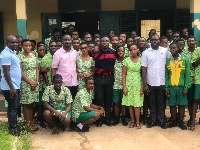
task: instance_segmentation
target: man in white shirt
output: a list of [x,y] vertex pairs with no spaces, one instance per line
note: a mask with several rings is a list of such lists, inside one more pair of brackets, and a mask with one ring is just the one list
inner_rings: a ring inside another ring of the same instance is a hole
[[160,43],[158,35],[153,35],[150,40],[151,44],[150,48],[143,52],[142,59],[142,76],[144,88],[144,92],[148,94],[149,98],[150,110],[151,122],[149,122],[147,127],[151,128],[152,127],[157,125],[158,121],[159,125],[162,129],[166,129],[166,126],[164,121],[165,111],[164,105],[165,95],[165,71],[166,59],[170,57],[170,54],[167,49],[159,46]]

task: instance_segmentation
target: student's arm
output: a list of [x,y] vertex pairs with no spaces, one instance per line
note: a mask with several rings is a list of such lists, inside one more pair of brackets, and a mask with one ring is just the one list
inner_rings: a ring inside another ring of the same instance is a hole
[[46,85],[49,86],[49,83],[46,71],[45,73],[41,74],[43,75],[43,79],[44,79]]
[[95,72],[95,66],[92,66],[92,69],[91,76],[94,76]]
[[97,111],[99,110],[89,106],[84,106],[84,110],[88,111],[87,112],[93,111]]
[[57,68],[52,68],[51,71],[51,81],[53,81],[53,76],[56,74]]
[[58,54],[55,52],[53,56],[53,59],[51,67],[52,68],[51,71],[51,81],[53,81],[53,77],[56,73],[56,72],[59,67],[60,62],[60,58]]
[[52,112],[53,113],[55,113],[55,116],[60,117],[61,115],[61,113],[53,108],[53,107],[50,106],[47,101],[43,101],[43,104],[44,108]]
[[68,103],[67,107],[66,108],[65,112],[62,113],[60,117],[60,120],[63,121],[65,120],[66,116],[69,112],[71,109],[71,105],[72,107],[71,103]]
[[200,57],[199,56],[200,50],[196,49],[197,50],[194,50],[191,61],[193,67],[197,67],[200,63]]
[[187,95],[188,91],[188,90],[191,86],[191,82],[190,71],[190,63],[186,57],[185,62],[185,79],[184,80],[185,84],[183,92],[183,95]]
[[11,97],[15,97],[16,95],[16,91],[12,83],[10,75],[10,69],[11,65],[2,65],[4,75],[5,79],[8,84],[10,88],[10,93]]
[[166,96],[169,97],[170,97],[169,89],[170,79],[169,73],[167,65],[168,65],[168,58],[166,62],[165,73],[165,86]]
[[89,106],[95,109],[99,110],[103,113],[105,114],[105,111],[103,107],[92,104]]
[[127,66],[124,66],[123,64],[122,73],[122,79],[123,91],[124,95],[125,95],[129,94],[127,93],[126,84],[126,78],[127,70]]
[[147,83],[147,79],[146,81],[147,75],[147,67],[142,66],[142,74],[143,88],[144,92],[148,94],[149,90]]
[[200,63],[200,58],[199,58],[193,63],[192,64],[193,67],[197,67]]

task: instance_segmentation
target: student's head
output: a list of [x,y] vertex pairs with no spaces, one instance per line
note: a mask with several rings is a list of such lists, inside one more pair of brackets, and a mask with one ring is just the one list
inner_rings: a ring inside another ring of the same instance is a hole
[[62,82],[63,84],[62,77],[62,76],[58,74],[55,74],[53,77],[53,83],[55,91],[60,91],[61,90]]
[[68,26],[68,32],[71,36],[73,31],[74,31],[75,27],[75,26],[71,24],[69,25]]
[[178,43],[176,42],[172,42],[174,43],[171,43],[169,47],[170,47],[170,51],[173,57],[174,56],[178,54]]
[[94,32],[94,38],[100,38],[100,34],[99,31],[95,31],[97,32]]
[[126,41],[127,36],[126,33],[120,33],[119,38],[120,39],[124,40],[123,41],[123,42],[127,42]]
[[173,38],[173,42],[177,42],[178,39],[180,39],[180,33],[181,32],[177,31],[173,33],[172,38]]
[[140,36],[135,36],[133,39],[133,44],[137,45],[138,43],[139,38],[140,40]]
[[135,57],[136,56],[140,53],[139,52],[137,45],[134,44],[130,46],[129,50],[131,55]]
[[80,49],[83,55],[84,54],[88,54],[89,48],[87,43],[86,42],[82,42],[80,45]]
[[12,35],[11,35],[7,37],[6,40],[6,44],[9,49],[13,50],[17,50],[18,48],[18,42],[16,37]]
[[172,39],[173,30],[171,29],[167,29],[166,34],[166,35],[168,39]]
[[45,47],[43,45],[39,45],[37,48],[38,57],[43,58],[45,54]]
[[57,50],[57,46],[56,42],[52,41],[50,41],[49,44],[49,50],[51,55],[53,56],[54,54]]
[[124,58],[125,50],[126,49],[122,46],[118,46],[116,49],[117,58],[121,57]]
[[159,36],[155,34],[156,35],[153,35],[150,39],[152,49],[157,49],[159,47],[160,43]]
[[86,77],[85,80],[85,86],[87,90],[93,90],[94,88],[94,81],[92,77]]
[[185,41],[183,39],[179,39],[178,41],[177,39],[179,53],[181,53],[185,46]]
[[138,48],[142,48],[146,47],[146,39],[144,37],[140,37],[137,42]]
[[133,43],[133,38],[132,37],[128,37],[126,42],[127,44],[128,49]]
[[111,37],[111,43],[113,48],[117,48],[115,47],[119,46],[119,37],[115,35]]
[[71,47],[72,41],[71,35],[67,34],[65,35],[63,35],[62,40],[63,47],[67,48]]
[[187,28],[183,28],[181,33],[183,38],[187,38],[188,36],[188,29]]
[[92,41],[88,43],[88,47],[90,52],[94,50],[95,46],[94,42]]
[[46,47],[45,46],[45,43],[41,41],[37,43],[37,47],[42,46]]
[[30,40],[32,45],[32,51],[34,51],[35,50],[36,42],[35,40]]
[[160,37],[160,46],[164,47],[165,49],[168,45],[168,38],[164,36]]
[[155,29],[151,29],[149,33],[149,38],[150,38],[154,35],[156,34],[156,30]]
[[194,36],[190,35],[187,37],[187,44],[189,48],[195,48],[196,44],[196,40]]
[[116,35],[115,31],[113,30],[109,30],[108,33],[109,38],[111,38]]
[[136,35],[137,37],[137,34],[135,30],[131,32],[131,36],[133,39]]
[[125,44],[122,39],[119,39],[119,46],[124,46]]
[[78,51],[80,47],[80,40],[78,38],[74,38],[72,41],[72,43],[73,49]]
[[22,42],[22,47],[26,53],[30,53],[32,49],[32,44],[30,40],[28,39],[24,39]]
[[54,28],[53,31],[53,37],[55,40],[59,40],[61,33],[60,29],[58,28]]
[[59,39],[57,42],[56,40],[57,49],[60,49],[62,47],[62,43]]
[[72,38],[74,39],[75,38],[79,38],[79,31],[77,30],[73,30],[72,33]]
[[107,49],[109,48],[109,37],[108,36],[105,36],[101,37],[100,41],[100,45],[101,49],[104,49],[102,50]]
[[96,37],[94,40],[95,46],[100,46],[100,37]]
[[84,35],[84,41],[88,43],[91,41],[92,41],[92,35],[88,32],[87,31]]
[[16,50],[21,51],[22,49],[22,43],[23,39],[22,36],[16,35],[18,36],[15,36],[17,40],[18,45],[18,49]]

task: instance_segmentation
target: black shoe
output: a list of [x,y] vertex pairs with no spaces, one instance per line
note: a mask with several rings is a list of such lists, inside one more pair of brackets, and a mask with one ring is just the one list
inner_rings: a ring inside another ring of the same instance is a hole
[[158,125],[157,124],[156,122],[150,122],[147,124],[147,128],[151,128]]
[[96,125],[97,127],[101,127],[103,123],[101,122],[103,121],[98,121]]
[[126,121],[125,116],[122,116],[121,121],[122,121],[122,125],[125,126],[129,125],[128,124]]
[[77,127],[74,129],[78,132],[89,132],[89,128],[85,126],[84,125],[82,129],[81,129],[78,127]]
[[168,123],[170,124],[167,125],[167,129],[168,128],[176,127],[178,124],[177,120],[170,120],[172,121]]
[[165,123],[163,122],[158,124],[160,125],[159,126],[163,129],[167,129],[167,127]]
[[112,126],[112,125],[110,121],[111,120],[106,120],[105,123],[107,126]]
[[143,125],[147,125],[148,123],[148,121],[147,120],[143,120]]
[[190,127],[192,122],[192,120],[190,118],[187,123],[187,126]]
[[41,122],[39,123],[40,127],[47,129],[47,127],[44,122]]
[[112,124],[113,126],[117,126],[115,125],[119,124],[120,118],[120,116],[116,116],[118,117],[115,117],[115,119],[113,123]]
[[20,132],[19,129],[15,128],[11,129],[9,129],[9,133],[14,136],[20,136]]
[[187,130],[187,127],[185,126],[183,121],[180,121],[178,125],[178,127],[179,127],[183,130]]

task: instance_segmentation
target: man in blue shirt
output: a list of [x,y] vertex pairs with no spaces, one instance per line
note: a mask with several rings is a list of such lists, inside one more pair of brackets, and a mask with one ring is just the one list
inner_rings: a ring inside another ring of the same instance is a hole
[[0,55],[1,76],[2,76],[1,82],[1,86],[2,92],[4,96],[8,103],[8,116],[9,128],[9,132],[13,135],[18,136],[20,135],[20,131],[18,126],[17,125],[17,111],[19,106],[20,100],[20,96],[19,98],[21,79],[21,74],[20,61],[16,53],[16,52],[18,45],[17,40],[15,36],[9,35],[6,40],[6,45],[7,45]]

